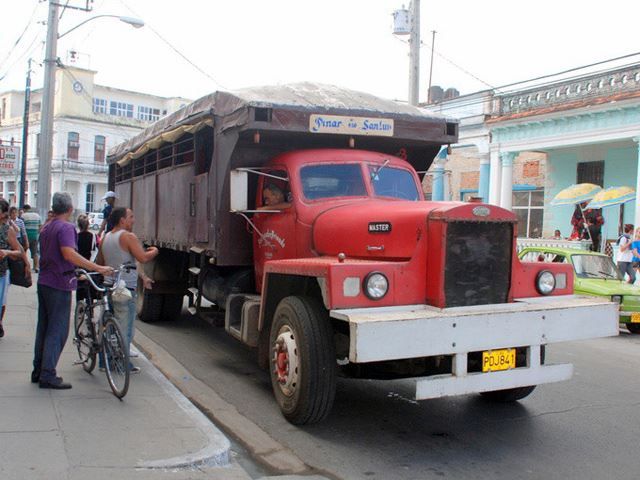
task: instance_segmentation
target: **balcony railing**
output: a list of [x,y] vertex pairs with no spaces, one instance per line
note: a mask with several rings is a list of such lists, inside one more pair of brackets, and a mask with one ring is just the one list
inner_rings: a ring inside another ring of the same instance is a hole
[[497,96],[499,100],[495,114],[502,116],[525,112],[545,108],[551,108],[559,105],[628,93],[640,91],[640,63],[631,66],[609,71],[553,83],[534,88]]
[[57,160],[54,160],[52,166],[52,170],[58,172],[62,171],[75,172],[93,173],[95,174],[108,172],[108,165],[99,163],[87,162],[83,162],[75,160],[65,159],[61,159]]

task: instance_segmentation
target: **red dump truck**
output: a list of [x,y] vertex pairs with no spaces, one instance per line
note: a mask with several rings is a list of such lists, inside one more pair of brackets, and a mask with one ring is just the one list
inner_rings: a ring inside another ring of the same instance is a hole
[[520,262],[516,251],[517,221],[514,213],[490,204],[424,201],[422,177],[441,148],[458,141],[458,122],[360,92],[306,83],[215,93],[202,98],[163,119],[112,150],[109,156],[109,187],[117,192],[119,205],[132,206],[137,218],[135,232],[147,244],[159,247],[161,253],[146,271],[156,280],[152,290],[138,292],[139,316],[149,322],[179,317],[186,295],[190,313],[202,315],[213,308],[224,314],[226,331],[243,343],[257,349],[259,363],[269,369],[275,397],[284,416],[294,424],[314,423],[326,417],[333,404],[337,376],[380,379],[407,378],[414,382],[416,400],[479,392],[496,401],[515,401],[528,395],[536,385],[568,379],[572,374],[571,364],[549,365],[543,361],[546,344],[615,335],[618,330],[615,304],[599,299],[573,296],[573,277],[570,265]]

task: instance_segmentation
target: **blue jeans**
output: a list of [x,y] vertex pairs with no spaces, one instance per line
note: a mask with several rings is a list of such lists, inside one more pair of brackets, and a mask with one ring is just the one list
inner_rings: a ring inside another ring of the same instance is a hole
[[56,367],[68,337],[71,311],[71,292],[57,289],[39,284],[37,288],[38,300],[38,319],[34,351],[33,367],[35,372],[40,372],[40,381],[56,383]]

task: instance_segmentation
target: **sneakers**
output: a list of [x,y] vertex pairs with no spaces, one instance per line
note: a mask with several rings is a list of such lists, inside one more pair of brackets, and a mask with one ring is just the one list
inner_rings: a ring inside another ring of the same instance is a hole
[[31,374],[31,383],[39,383],[40,375],[40,371],[34,370]]
[[4,329],[1,323],[0,326],[0,338],[4,337],[5,334]]
[[131,367],[130,368],[130,373],[132,374],[136,374],[140,373],[141,369],[139,368],[141,367],[133,366]]
[[72,387],[70,383],[64,382],[61,377],[57,377],[52,381],[39,381],[39,388],[44,389],[55,389],[59,390],[66,389],[71,389]]

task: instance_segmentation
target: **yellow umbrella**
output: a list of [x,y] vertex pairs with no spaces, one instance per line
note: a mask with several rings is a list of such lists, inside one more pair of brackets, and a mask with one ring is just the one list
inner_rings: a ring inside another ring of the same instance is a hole
[[602,191],[602,187],[589,183],[581,183],[572,185],[560,191],[551,202],[551,205],[557,206],[562,205],[573,205],[590,200],[597,194]]
[[637,194],[633,188],[626,186],[620,186],[618,187],[610,187],[596,194],[588,205],[588,208],[595,209],[622,204],[635,199]]

